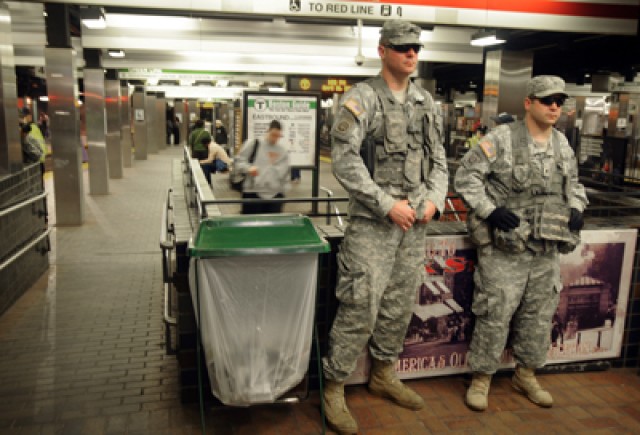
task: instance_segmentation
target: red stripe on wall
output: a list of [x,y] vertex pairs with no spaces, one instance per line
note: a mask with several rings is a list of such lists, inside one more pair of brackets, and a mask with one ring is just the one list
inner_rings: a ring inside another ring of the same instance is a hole
[[[567,2],[548,0],[404,0],[400,1],[384,1],[385,4],[457,8],[509,12],[575,16],[580,17],[610,18],[623,19],[638,19],[640,6],[626,5],[599,4],[579,2]],[[380,0],[351,0],[353,1],[373,3],[380,3]]]

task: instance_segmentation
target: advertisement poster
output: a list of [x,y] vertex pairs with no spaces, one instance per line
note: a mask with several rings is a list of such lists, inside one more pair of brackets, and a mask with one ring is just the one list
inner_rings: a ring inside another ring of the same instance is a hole
[[[550,329],[551,344],[547,358],[547,364],[563,363],[619,357],[622,344],[636,239],[636,229],[582,230],[582,243],[573,253],[561,256],[561,276],[563,284],[559,304]],[[473,299],[473,272],[477,263],[476,251],[465,236],[440,236],[427,238],[423,279],[417,291],[414,312],[405,339],[404,348],[395,367],[399,377],[405,379],[462,373],[470,370],[467,363],[469,346],[474,322],[471,306]],[[369,362],[366,350],[359,360],[357,369],[347,383],[364,383],[368,378]],[[502,367],[507,368],[515,365],[508,343],[502,358]]]
[[290,166],[295,167],[314,167],[316,163],[318,113],[319,107],[319,97],[314,95],[301,95],[289,93],[258,93],[246,92],[244,96],[246,112],[246,137],[251,140],[265,136],[271,121],[276,120],[280,121],[283,126],[281,144],[289,149]]

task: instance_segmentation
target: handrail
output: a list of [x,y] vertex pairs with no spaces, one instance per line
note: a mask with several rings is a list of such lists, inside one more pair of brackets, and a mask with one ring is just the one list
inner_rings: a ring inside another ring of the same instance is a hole
[[36,196],[30,198],[22,202],[0,211],[0,217],[4,216],[16,210],[41,199],[46,197],[49,194],[46,191]]
[[[341,215],[339,210],[337,206],[331,201],[332,202],[327,202],[327,224],[331,224],[331,212],[330,214],[331,205],[333,204],[336,213],[336,217],[338,221],[339,226],[343,227],[343,223]],[[328,198],[333,198],[333,193],[334,192],[329,189],[322,186],[320,186],[320,190],[321,190],[327,194]]]
[[17,252],[11,257],[0,264],[0,271],[1,271],[14,261],[17,259],[47,236],[48,236],[52,229],[48,228],[35,239],[21,249]]
[[164,296],[163,319],[166,325],[165,332],[165,336],[166,350],[167,354],[174,354],[175,350],[171,344],[171,334],[170,327],[177,325],[177,319],[171,315],[171,287],[172,279],[171,274],[170,253],[175,247],[175,238],[168,238],[168,224],[167,226],[168,211],[171,206],[171,197],[172,189],[169,188],[162,212],[161,228],[159,244],[161,249]]
[[167,220],[168,210],[170,206],[170,196],[173,190],[169,187],[166,200],[162,211],[162,215],[160,235],[160,248],[170,250],[174,248],[175,244],[175,240],[168,240],[166,237],[168,231],[167,228]]

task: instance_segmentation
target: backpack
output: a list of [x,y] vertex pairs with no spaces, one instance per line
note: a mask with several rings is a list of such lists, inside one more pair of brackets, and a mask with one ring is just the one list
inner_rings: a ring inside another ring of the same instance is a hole
[[26,135],[22,141],[22,146],[23,156],[26,163],[34,163],[39,162],[43,154],[42,148],[37,140],[30,135]]
[[[246,174],[239,174],[236,170],[232,170],[229,176],[230,189],[239,192],[243,192],[243,185],[246,178]],[[251,165],[254,162],[256,155],[259,143],[259,139],[255,139],[254,147],[248,160]]]

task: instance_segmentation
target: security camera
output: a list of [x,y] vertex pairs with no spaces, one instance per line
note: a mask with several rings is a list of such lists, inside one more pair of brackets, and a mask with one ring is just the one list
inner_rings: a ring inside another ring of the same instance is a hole
[[364,64],[365,58],[363,55],[359,54],[355,56],[355,62],[357,66],[361,66]]

